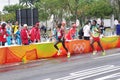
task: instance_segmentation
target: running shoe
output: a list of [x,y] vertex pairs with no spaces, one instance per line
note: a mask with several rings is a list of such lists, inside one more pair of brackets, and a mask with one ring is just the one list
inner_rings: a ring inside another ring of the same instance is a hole
[[57,56],[58,54],[58,57],[61,53],[61,50],[58,50]]
[[70,58],[70,52],[67,53],[67,58]]
[[93,51],[93,55],[96,55],[97,51]]
[[103,51],[102,54],[104,57],[106,55],[105,51]]

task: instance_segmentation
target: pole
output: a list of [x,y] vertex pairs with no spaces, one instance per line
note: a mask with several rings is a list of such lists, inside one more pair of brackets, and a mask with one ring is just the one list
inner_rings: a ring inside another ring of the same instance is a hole
[[8,4],[10,7],[10,0],[8,0]]
[[18,23],[19,21],[19,26],[21,30],[21,11],[19,7],[19,19]]
[[2,12],[0,10],[0,22],[2,17]]
[[33,26],[33,8],[31,8],[31,26]]

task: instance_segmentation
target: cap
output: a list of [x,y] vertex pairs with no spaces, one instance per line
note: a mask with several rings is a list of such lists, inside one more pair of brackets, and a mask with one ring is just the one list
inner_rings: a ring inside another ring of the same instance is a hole
[[23,27],[26,27],[27,25],[28,24],[24,24]]
[[1,25],[6,24],[6,22],[1,22]]
[[1,27],[2,25],[2,27],[6,27],[6,23],[2,23]]

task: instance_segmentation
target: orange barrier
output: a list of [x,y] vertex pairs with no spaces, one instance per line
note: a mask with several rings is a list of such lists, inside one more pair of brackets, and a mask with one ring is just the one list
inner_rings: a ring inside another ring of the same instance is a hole
[[[31,60],[37,60],[35,59],[45,58],[57,56],[57,54],[56,56],[57,51],[54,47],[54,43],[50,42],[49,43],[45,43],[33,44],[20,46],[16,46],[2,47],[0,49],[0,64],[12,63],[24,61]],[[92,51],[91,47],[90,46],[90,42],[85,40],[72,40],[74,41],[70,41],[66,42],[66,45],[69,50],[71,54],[76,53],[88,53]],[[101,42],[104,49],[119,48],[120,48],[120,37],[114,36],[116,37],[111,37],[101,38]],[[61,56],[67,55],[66,54],[66,52],[61,45],[60,43],[59,46],[62,51]],[[96,42],[94,45],[97,50],[99,51],[101,49],[97,46]]]
[[[78,40],[77,40],[70,42],[70,50],[71,48],[70,52],[73,53],[87,53],[92,51],[90,44],[90,42],[85,40],[80,40],[82,41]],[[120,38],[118,37],[107,37],[105,38],[101,38],[101,43],[104,49],[107,50],[108,49],[120,47],[119,44],[120,46]],[[99,46],[98,47],[97,43],[94,43],[94,47],[97,49],[95,50],[99,50],[97,51],[101,50]]]

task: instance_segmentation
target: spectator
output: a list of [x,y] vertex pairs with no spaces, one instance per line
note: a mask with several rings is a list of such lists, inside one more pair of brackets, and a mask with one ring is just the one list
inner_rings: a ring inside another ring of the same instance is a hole
[[116,26],[116,34],[120,36],[120,20]]
[[105,31],[104,26],[104,22],[102,21],[99,27],[101,31],[102,36],[104,33],[104,29]]
[[15,24],[13,22],[12,29],[14,35],[18,30],[18,26],[19,27],[18,21],[16,21]]
[[118,25],[118,20],[116,19],[115,18],[114,23],[115,26]]
[[45,34],[47,30],[45,26],[43,24],[41,28],[41,29],[44,33]]
[[28,31],[28,27],[26,23],[25,25],[24,23],[23,28],[20,33],[21,38],[23,46],[24,45],[28,45],[29,43],[28,39],[29,39]]
[[7,35],[8,33],[7,40],[7,45],[11,45],[12,43],[12,29],[10,23],[11,22],[8,22],[6,30],[7,30]]
[[36,43],[36,42],[40,42],[40,29],[39,28],[40,24],[38,23],[36,23],[34,27],[33,25],[33,27],[30,31],[30,38],[31,42]]
[[13,42],[16,43],[16,38],[15,34],[18,30],[19,25],[17,20],[15,23],[13,21],[12,26],[12,33],[13,37],[12,35],[13,39]]
[[7,36],[8,36],[7,32],[5,26],[6,28],[6,23],[2,23],[1,27],[0,28],[0,41],[3,47],[5,45]]
[[83,31],[83,27],[81,28],[80,29],[78,33],[78,37],[79,39],[83,39],[83,35],[84,35]]
[[72,26],[67,35],[66,34],[66,39],[69,40],[70,40],[74,39],[76,32],[76,27],[77,27],[75,23],[73,24],[72,25]]
[[114,26],[113,30],[114,28],[113,34],[116,33],[116,28],[118,24],[118,20],[116,18],[114,21]]
[[21,40],[19,27],[18,28],[15,34],[16,39],[16,43],[19,45],[21,45]]
[[56,27],[55,26],[52,32],[52,36],[54,37],[54,40],[57,40],[58,39],[57,32],[57,24]]
[[84,40],[90,40],[90,27],[89,22],[88,20],[83,28],[84,38]]

